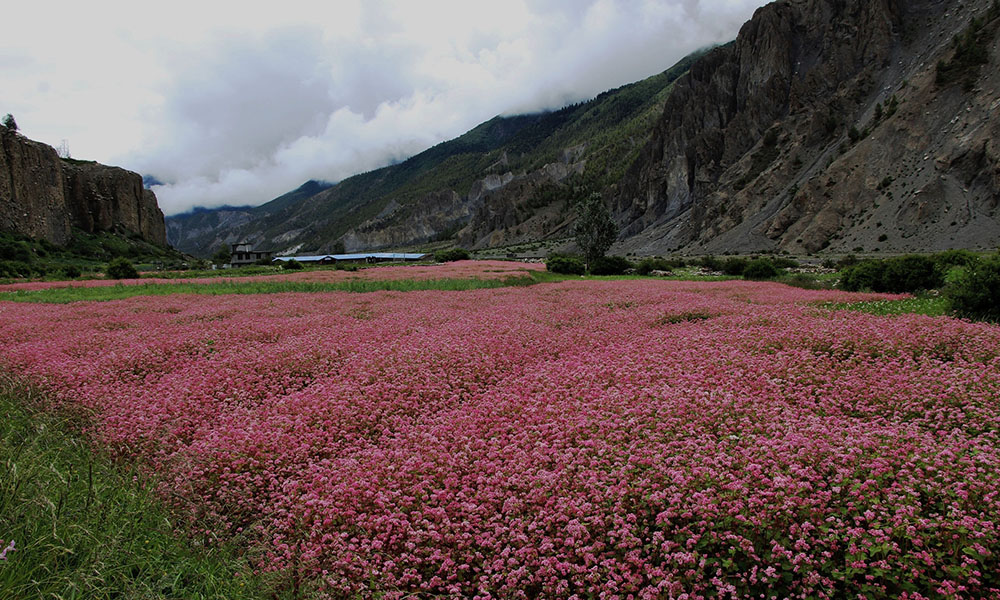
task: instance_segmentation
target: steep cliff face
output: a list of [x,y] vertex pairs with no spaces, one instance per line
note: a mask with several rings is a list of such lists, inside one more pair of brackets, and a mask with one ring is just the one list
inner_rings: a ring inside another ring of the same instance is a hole
[[141,176],[120,168],[87,162],[62,160],[50,146],[30,140],[5,128],[0,128],[0,228],[37,238],[43,238],[62,245],[69,239],[71,228],[75,226],[87,232],[122,231],[137,234],[145,240],[162,246],[166,245],[164,218],[153,193],[143,188]]
[[949,61],[955,52],[952,39],[966,31],[975,15],[984,22],[979,35],[995,58],[997,17],[987,1],[961,3],[930,0],[785,0],[760,8],[732,45],[717,49],[693,65],[688,75],[678,81],[651,139],[622,182],[614,207],[623,226],[621,249],[645,252],[705,252],[779,250],[898,251],[995,245],[1000,239],[995,210],[999,191],[996,185],[997,69],[984,69],[972,87],[941,84],[936,75],[938,61]]
[[35,238],[44,238],[60,245],[69,238],[70,224],[63,189],[62,161],[50,146],[29,140],[0,126],[0,229],[19,233]]
[[143,239],[162,245],[166,244],[164,217],[158,206],[153,192],[143,187],[141,175],[123,169],[94,163],[70,165],[64,167],[64,193],[72,214],[73,224],[88,232],[122,229],[139,234]]

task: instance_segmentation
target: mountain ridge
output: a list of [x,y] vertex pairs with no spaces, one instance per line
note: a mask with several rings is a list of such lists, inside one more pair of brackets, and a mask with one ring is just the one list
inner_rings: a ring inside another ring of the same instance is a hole
[[931,0],[779,0],[758,9],[733,42],[686,58],[662,74],[603,93],[590,101],[543,114],[495,118],[403,162],[346,179],[330,188],[237,215],[197,233],[214,244],[243,240],[278,251],[326,250],[339,240],[352,250],[409,246],[443,240],[478,249],[566,237],[571,229],[573,201],[596,190],[609,202],[622,230],[615,252],[641,254],[747,252],[899,252],[957,247],[984,248],[1000,244],[1000,151],[997,147],[1000,70],[968,68],[967,50],[989,62],[996,62],[1000,9],[996,2]]

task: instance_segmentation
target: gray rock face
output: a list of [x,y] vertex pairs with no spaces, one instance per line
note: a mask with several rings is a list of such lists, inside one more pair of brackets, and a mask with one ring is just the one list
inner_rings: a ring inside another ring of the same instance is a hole
[[[998,91],[997,68],[984,68],[973,91],[935,84],[936,62],[951,58],[950,39],[965,28],[974,15],[986,15],[989,2],[957,3],[931,0],[900,2],[889,0],[788,0],[765,5],[742,29],[735,43],[709,53],[678,81],[652,137],[624,179],[614,204],[623,229],[620,249],[647,252],[795,251],[899,251],[996,245],[1000,238],[996,220],[997,120],[989,116]],[[998,58],[994,28],[988,40],[993,58]],[[850,139],[852,126],[863,139]]]
[[144,189],[140,175],[120,168],[91,163],[62,161],[50,146],[30,140],[4,128],[0,128],[0,229],[62,244],[67,242],[73,225],[87,232],[120,230],[137,234],[150,243],[166,245],[164,218],[152,191]]
[[70,233],[69,213],[63,190],[62,162],[51,147],[27,139],[0,126],[0,229],[20,233],[35,238],[43,238],[59,244],[65,243]]

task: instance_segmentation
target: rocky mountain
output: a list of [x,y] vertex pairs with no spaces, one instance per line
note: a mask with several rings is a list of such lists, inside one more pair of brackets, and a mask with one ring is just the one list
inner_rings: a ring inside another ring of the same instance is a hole
[[1000,69],[996,69],[1000,8],[997,3],[932,0],[785,0],[760,8],[732,45],[710,52],[675,86],[651,139],[630,169],[613,201],[623,229],[621,248],[635,252],[814,251],[902,251],[996,246],[1000,240],[997,206],[1000,201],[1000,112]]
[[143,240],[162,246],[166,245],[164,218],[152,191],[143,188],[141,176],[130,171],[93,162],[61,159],[51,146],[30,140],[14,131],[0,126],[0,229],[63,245],[69,240],[73,226],[89,233],[111,231],[140,236]]
[[341,239],[349,249],[378,249],[450,239],[472,249],[567,237],[572,221],[572,202],[594,190],[604,194],[622,228],[616,251],[641,254],[788,251],[793,253],[934,250],[952,247],[992,247],[1000,244],[997,206],[1000,201],[1000,78],[998,37],[1000,6],[991,0],[779,0],[758,10],[733,43],[690,57],[661,75],[605,93],[591,101],[546,114],[497,118],[399,164],[350,178],[328,189],[297,191],[257,208],[219,211],[217,219],[176,217],[179,248],[200,251],[240,239],[280,251],[325,250]]

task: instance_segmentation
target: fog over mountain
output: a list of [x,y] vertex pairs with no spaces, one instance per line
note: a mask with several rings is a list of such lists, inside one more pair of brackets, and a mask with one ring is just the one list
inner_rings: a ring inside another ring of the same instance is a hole
[[179,2],[151,8],[123,2],[67,3],[53,19],[51,6],[22,3],[5,10],[5,21],[19,26],[6,28],[0,47],[5,84],[0,94],[0,112],[13,112],[26,135],[56,145],[66,139],[74,156],[119,164],[166,182],[153,188],[166,215],[201,206],[260,204],[310,179],[332,181],[397,161],[465,131],[496,114],[512,114],[556,108],[658,72],[696,48],[731,40],[762,0],[622,0],[490,2],[288,2],[264,4]]

